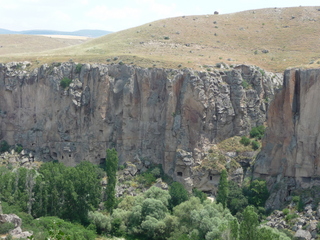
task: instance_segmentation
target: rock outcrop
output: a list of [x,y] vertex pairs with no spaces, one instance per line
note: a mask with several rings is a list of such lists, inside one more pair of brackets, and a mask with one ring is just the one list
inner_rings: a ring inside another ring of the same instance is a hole
[[[196,151],[208,150],[210,145],[232,136],[247,134],[253,126],[261,125],[265,122],[269,101],[273,98],[274,90],[282,84],[282,77],[252,66],[240,65],[232,69],[208,72],[198,72],[187,69],[179,70],[158,69],[154,68],[148,69],[124,65],[107,65],[83,64],[81,69],[74,63],[68,63],[45,65],[28,72],[25,68],[27,63],[0,64],[0,140],[5,140],[12,144],[22,144],[25,149],[33,150],[35,159],[45,160],[56,159],[69,165],[74,165],[85,159],[97,164],[104,161],[106,148],[116,147],[121,163],[132,160],[138,156],[141,160],[161,164],[169,175],[174,176],[176,149],[182,149],[194,155]],[[70,86],[64,89],[59,85],[62,78],[72,79]]]
[[286,199],[294,189],[301,188],[307,188],[320,185],[320,111],[319,107],[320,97],[320,69],[293,69],[285,71],[284,77],[284,83],[282,91],[277,94],[270,106],[268,113],[268,127],[265,138],[263,140],[263,146],[262,150],[257,158],[254,170],[254,175],[268,180],[270,188],[278,184],[282,185],[273,196],[273,203],[268,207],[278,208],[282,202]]
[[9,233],[13,238],[26,238],[32,235],[30,232],[26,231],[23,232],[21,228],[22,221],[21,218],[14,214],[0,214],[0,225],[6,223],[10,223],[14,224],[14,229],[10,230]]

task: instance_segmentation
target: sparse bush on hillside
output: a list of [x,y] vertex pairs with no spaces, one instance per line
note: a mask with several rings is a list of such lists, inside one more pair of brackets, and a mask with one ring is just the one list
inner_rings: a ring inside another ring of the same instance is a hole
[[250,137],[252,138],[261,139],[263,136],[265,132],[265,127],[263,125],[259,125],[261,126],[253,127],[250,132]]
[[82,64],[78,63],[76,66],[75,71],[76,73],[80,73],[81,72]]
[[244,89],[248,89],[249,88],[249,84],[244,78],[242,81],[242,86]]
[[165,40],[169,40],[171,38],[167,36],[164,37]]
[[259,141],[258,143],[255,139],[253,142],[252,140],[252,148],[255,150],[259,149],[260,146]]
[[66,77],[64,77],[60,82],[60,86],[64,89],[68,87],[69,87],[70,83],[71,85],[72,80]]
[[289,213],[289,209],[288,208],[284,208],[286,209],[282,209],[284,210],[282,211],[284,215],[288,215]]
[[265,77],[265,71],[261,69],[259,70],[263,77],[264,75]]
[[20,153],[21,153],[22,149],[23,151],[23,146],[21,144],[17,144],[15,148],[15,152]]
[[240,143],[244,145],[244,146],[248,146],[251,142],[251,140],[245,136],[242,136],[241,141],[240,139]]

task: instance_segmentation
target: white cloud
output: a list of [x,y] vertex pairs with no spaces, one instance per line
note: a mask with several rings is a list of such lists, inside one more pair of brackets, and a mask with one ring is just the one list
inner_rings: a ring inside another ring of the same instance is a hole
[[2,5],[1,3],[1,8],[9,10],[17,9],[19,6],[18,4],[12,3],[3,3]]
[[81,0],[81,4],[86,5],[90,2],[87,0]]
[[132,8],[128,7],[122,8],[109,8],[103,5],[99,6],[97,6],[90,10],[87,14],[87,16],[95,18],[101,20],[115,19],[136,18],[141,14],[141,11],[137,8]]
[[70,21],[71,19],[70,15],[67,14],[61,11],[56,11],[55,13],[54,11],[54,16],[60,20],[65,21]]
[[162,18],[176,16],[182,15],[182,14],[178,9],[176,4],[174,3],[170,3],[164,4],[160,1],[154,0],[136,0],[135,2],[140,5],[144,7],[143,8],[150,12],[151,14],[159,16]]

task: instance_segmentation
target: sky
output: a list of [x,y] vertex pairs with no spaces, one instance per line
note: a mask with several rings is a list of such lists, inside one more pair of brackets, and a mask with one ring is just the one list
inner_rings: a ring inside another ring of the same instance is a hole
[[199,15],[212,14],[217,11],[221,14],[231,13],[248,10],[264,8],[307,6],[320,6],[320,0],[194,0],[190,1],[182,0],[76,0],[0,0],[0,28],[17,31],[26,30],[49,30],[72,31],[83,29],[94,29],[105,30],[114,32],[138,26],[157,20],[172,17],[192,15]]

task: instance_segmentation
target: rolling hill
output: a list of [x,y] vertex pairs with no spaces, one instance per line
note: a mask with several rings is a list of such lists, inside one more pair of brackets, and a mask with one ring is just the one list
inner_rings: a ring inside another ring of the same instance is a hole
[[208,70],[220,62],[224,62],[230,65],[241,63],[254,64],[271,71],[278,72],[292,66],[311,64],[319,66],[320,51],[320,40],[319,36],[320,28],[320,7],[296,7],[294,8],[275,8],[252,10],[230,14],[218,15],[184,16],[160,20],[140,26],[93,39],[82,44],[35,54],[5,55],[0,55],[0,61],[25,60],[33,61],[36,59],[41,62],[68,61],[71,57],[74,61],[83,62],[108,62],[132,64],[148,67],[180,68],[189,67]]
[[35,30],[17,31],[13,31],[5,29],[0,29],[0,34],[18,34],[37,35],[61,35],[80,36],[94,38],[103,36],[107,34],[111,33],[111,31],[100,30],[96,30],[86,29],[76,31],[68,32],[64,31],[44,30]]

